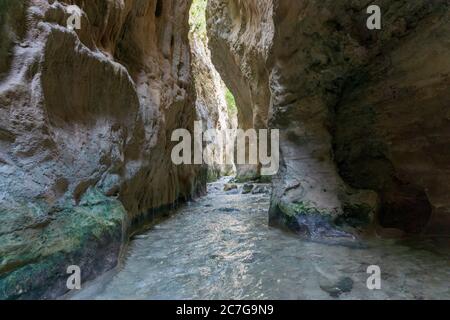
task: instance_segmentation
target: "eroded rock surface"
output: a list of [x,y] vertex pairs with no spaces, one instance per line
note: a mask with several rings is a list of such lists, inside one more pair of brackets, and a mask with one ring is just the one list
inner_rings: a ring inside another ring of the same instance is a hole
[[[382,226],[401,229],[411,233],[449,234],[450,230],[450,206],[448,194],[450,138],[448,108],[450,87],[449,4],[448,0],[428,1],[376,1],[382,11],[382,30],[369,30],[366,26],[368,1],[315,1],[267,0],[261,1],[209,0],[208,25],[213,61],[237,99],[241,113],[239,125],[243,127],[260,124],[281,130],[280,144],[283,167],[275,178],[270,215],[271,224],[286,225],[309,238],[352,237],[361,225],[367,225],[377,220]],[[350,229],[336,226],[349,225]]]
[[[0,8],[1,19],[0,112],[0,298],[49,298],[65,292],[66,270],[69,264],[80,265],[84,281],[115,265],[124,238],[130,226],[151,217],[153,210],[171,205],[179,199],[186,199],[204,190],[206,173],[193,166],[174,166],[170,159],[172,146],[170,135],[175,128],[192,129],[196,116],[194,87],[191,79],[188,14],[190,1],[175,0],[69,1],[3,1]],[[67,29],[68,5],[77,4],[82,11],[81,29],[73,31]]]
[[[312,239],[337,238],[352,239],[375,222],[386,228],[380,234],[422,233],[448,235],[450,231],[450,203],[448,183],[450,176],[450,116],[448,107],[450,87],[449,0],[379,0],[383,24],[381,30],[367,30],[366,25],[368,1],[359,0],[209,0],[207,13],[210,54],[203,39],[193,39],[193,51],[189,47],[188,0],[73,0],[57,1],[35,0],[0,1],[0,298],[54,298],[66,292],[67,266],[81,266],[83,282],[115,266],[123,243],[132,228],[155,216],[158,210],[203,192],[208,173],[204,166],[175,166],[170,159],[173,143],[169,140],[174,129],[185,128],[192,132],[195,119],[203,119],[205,128],[220,128],[228,124],[219,75],[210,67],[212,62],[236,98],[239,110],[238,123],[241,129],[281,128],[281,170],[274,179],[269,219],[271,224],[288,227]],[[81,30],[67,29],[68,5],[77,4],[82,13]],[[259,176],[259,166],[237,166],[238,179],[251,180]],[[213,166],[214,173],[225,173],[228,168]],[[192,79],[191,53],[198,78]],[[229,196],[241,192],[230,185]],[[255,186],[251,194],[266,193]]]
[[229,110],[226,99],[226,87],[211,60],[211,53],[208,47],[208,39],[206,33],[206,22],[205,11],[207,0],[198,0],[193,2],[191,12],[190,25],[191,29],[189,34],[192,54],[192,73],[196,90],[196,98],[197,120],[202,122],[202,128],[204,133],[211,129],[216,131],[219,136],[213,137],[205,137],[209,141],[204,142],[203,147],[207,157],[205,160],[208,170],[208,180],[212,181],[222,176],[227,176],[232,175],[235,171],[235,165],[228,160],[233,158],[233,147],[234,141],[224,139],[225,130],[237,129],[237,121],[236,114]]
[[[267,128],[268,114],[270,101],[269,82],[270,71],[265,68],[272,43],[274,29],[272,17],[273,13],[271,1],[264,0],[236,1],[214,1],[208,1],[207,12],[209,43],[212,53],[212,60],[224,81],[235,97],[238,109],[238,128],[246,130],[251,128],[260,129]],[[237,168],[238,179],[249,180],[259,177],[260,171],[260,166],[239,164]]]

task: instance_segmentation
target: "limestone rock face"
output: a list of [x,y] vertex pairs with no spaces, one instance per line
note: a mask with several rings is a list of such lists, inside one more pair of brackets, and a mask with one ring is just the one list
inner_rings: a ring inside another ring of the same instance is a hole
[[450,205],[448,196],[450,135],[448,118],[450,54],[448,34],[450,25],[448,0],[428,1],[378,1],[382,14],[382,30],[368,30],[367,25],[367,1],[346,1],[270,0],[264,1],[210,0],[208,10],[208,24],[213,61],[238,100],[241,126],[267,122],[269,127],[281,130],[280,144],[282,164],[279,174],[273,179],[274,188],[270,213],[271,224],[286,225],[309,238],[350,237],[357,232],[357,227],[377,220],[382,226],[401,229],[413,233],[422,232],[448,234],[450,230]]
[[[211,53],[207,44],[208,40],[205,34],[191,26],[190,38],[192,57],[192,72],[196,90],[196,98],[197,120],[202,122],[202,128],[204,133],[211,129],[216,131],[218,135],[223,135],[226,130],[232,130],[237,128],[237,120],[236,115],[229,111],[225,96],[226,87],[211,60]],[[214,180],[222,176],[231,175],[235,172],[235,168],[233,164],[227,162],[227,159],[232,159],[232,149],[234,141],[222,139],[218,137],[206,138],[210,141],[204,142],[203,149],[208,153],[208,158],[204,159],[205,164],[208,168],[208,180]],[[200,16],[195,18],[202,19]]]
[[[243,1],[235,0],[229,1],[213,0],[208,2],[207,15],[209,43],[212,53],[212,60],[224,81],[235,97],[238,109],[238,128],[246,130],[250,128],[260,129],[267,128],[268,114],[270,102],[269,81],[269,70],[266,70],[267,61],[272,43],[274,28],[272,17],[273,12],[271,0],[257,0]],[[260,167],[249,165],[237,165],[238,178],[251,179],[259,175]]]
[[[68,264],[80,265],[84,281],[115,266],[122,242],[130,226],[148,217],[152,210],[164,207],[203,191],[206,174],[198,167],[173,165],[171,159],[171,132],[179,127],[192,130],[195,117],[195,90],[191,80],[188,14],[190,1],[176,0],[112,0],[70,1],[3,1],[0,8],[1,19],[0,82],[0,298],[56,297],[65,291]],[[67,28],[67,20],[71,15],[68,5],[77,5],[82,12],[81,29],[72,31]]]

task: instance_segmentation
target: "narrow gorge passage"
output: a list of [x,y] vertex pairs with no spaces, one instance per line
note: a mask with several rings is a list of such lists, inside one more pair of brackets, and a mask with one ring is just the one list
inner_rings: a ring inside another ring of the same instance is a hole
[[[230,177],[208,185],[208,195],[177,210],[169,219],[134,237],[118,269],[87,285],[85,289],[69,298],[76,299],[332,299],[336,298],[345,299],[450,299],[450,292],[447,281],[450,277],[448,254],[437,251],[438,247],[433,241],[416,243],[405,241],[401,243],[384,240],[373,240],[354,247],[329,245],[301,240],[291,234],[267,226],[267,212],[269,205],[269,185],[257,185],[251,194],[242,194],[242,185],[236,190],[224,191],[224,185]],[[366,286],[368,265],[377,264],[383,269],[382,290],[368,290]]]
[[371,3],[359,0],[0,0],[0,300],[61,299],[450,299],[450,0],[378,0]]

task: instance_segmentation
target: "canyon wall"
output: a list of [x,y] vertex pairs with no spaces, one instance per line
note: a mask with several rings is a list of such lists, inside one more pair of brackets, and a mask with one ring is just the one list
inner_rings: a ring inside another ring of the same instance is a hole
[[[204,191],[206,176],[205,168],[193,166],[173,166],[171,159],[171,134],[176,127],[192,130],[196,118],[194,85],[191,77],[188,15],[190,0],[98,0],[82,1],[13,0],[0,2],[1,25],[0,74],[0,298],[52,298],[66,292],[67,266],[78,265],[81,269],[83,282],[116,265],[121,246],[131,228],[153,217],[158,211]],[[77,4],[82,13],[80,29],[72,31],[67,28],[67,21],[71,14],[69,5]]]
[[281,170],[273,179],[274,188],[269,218],[272,225],[287,227],[306,237],[316,239],[354,238],[373,224],[410,233],[450,234],[450,201],[448,183],[450,176],[450,139],[448,105],[450,98],[450,54],[449,37],[450,25],[448,0],[377,1],[382,13],[382,30],[368,30],[367,25],[369,1],[257,0],[210,0],[208,7],[208,32],[214,62],[226,83],[236,96],[240,112],[239,123],[241,127],[264,125],[280,130]]
[[192,57],[192,72],[194,83],[196,90],[196,100],[197,120],[202,122],[202,128],[204,133],[211,129],[216,129],[218,134],[216,137],[206,137],[208,141],[203,142],[203,150],[208,153],[205,159],[208,175],[208,181],[213,181],[222,176],[232,176],[235,172],[235,166],[226,159],[232,159],[233,146],[234,141],[222,139],[220,137],[224,130],[237,128],[237,120],[235,111],[231,110],[226,99],[226,87],[211,60],[211,53],[208,47],[208,39],[206,33],[206,26],[205,11],[207,0],[194,0],[191,8],[190,27],[191,28],[189,36],[190,40]]
[[[272,2],[265,0],[251,0],[247,1],[208,1],[207,14],[209,45],[212,52],[212,60],[227,86],[234,95],[238,109],[238,128],[246,130],[251,128],[260,129],[267,128],[268,114],[270,101],[269,82],[269,71],[265,68],[272,43],[274,29],[272,17]],[[249,180],[259,177],[260,171],[260,166],[239,164],[237,168],[237,178],[243,180]]]
[[[270,224],[289,228],[306,237],[314,239],[338,238],[351,239],[376,225],[405,232],[437,235],[450,234],[450,202],[448,183],[450,176],[450,37],[450,0],[377,0],[382,12],[382,30],[370,30],[366,27],[368,0],[208,0],[207,16],[210,54],[205,39],[192,35],[192,53],[189,45],[188,0],[11,0],[0,2],[0,298],[54,298],[66,292],[67,266],[74,265],[81,267],[83,283],[116,265],[122,246],[132,229],[157,216],[163,210],[204,191],[207,178],[231,170],[225,166],[174,166],[170,158],[174,143],[169,140],[174,129],[184,128],[192,132],[195,120],[203,120],[205,129],[233,126],[234,121],[228,117],[219,75],[212,67],[212,62],[236,98],[239,128],[280,128],[281,169],[273,179],[273,192],[269,217]],[[73,3],[81,10],[80,29],[72,31],[66,26]],[[238,178],[252,179],[259,176],[259,166],[237,166]],[[194,60],[192,66],[198,77],[192,78],[191,54]],[[213,162],[220,163],[219,153],[214,153]]]

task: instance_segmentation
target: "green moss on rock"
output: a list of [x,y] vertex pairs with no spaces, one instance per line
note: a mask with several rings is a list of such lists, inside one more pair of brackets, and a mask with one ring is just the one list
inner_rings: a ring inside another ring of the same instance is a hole
[[89,189],[78,206],[67,204],[62,210],[51,217],[51,223],[18,230],[0,235],[0,299],[37,298],[51,298],[56,297],[66,292],[65,283],[68,276],[66,272],[68,266],[77,265],[81,267],[83,280],[89,279],[98,274],[112,268],[116,265],[124,235],[123,234],[126,212],[121,203],[117,200],[106,197],[96,189]]
[[285,202],[281,202],[279,205],[283,213],[289,216],[306,215],[327,215],[328,213],[322,210],[320,210],[316,207],[311,204],[311,203],[304,201],[300,201],[296,202],[289,203]]
[[337,218],[335,222],[338,226],[347,225],[353,227],[363,227],[368,225],[372,222],[373,208],[368,205],[362,204],[346,204],[344,207],[344,213]]

